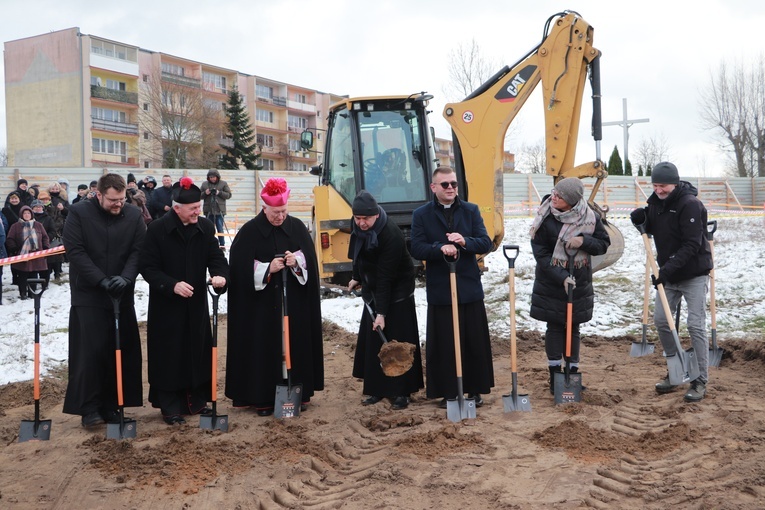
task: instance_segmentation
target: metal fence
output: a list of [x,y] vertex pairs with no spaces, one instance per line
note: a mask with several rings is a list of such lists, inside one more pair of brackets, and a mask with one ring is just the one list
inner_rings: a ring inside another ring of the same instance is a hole
[[[318,177],[302,172],[288,172],[237,170],[220,170],[221,176],[229,185],[232,191],[232,197],[227,204],[227,225],[234,229],[255,216],[260,209],[259,193],[263,182],[272,177],[281,177],[287,180],[291,189],[290,213],[304,221],[310,228],[313,187],[319,183]],[[132,172],[138,181],[151,174],[161,186],[161,177],[166,174],[171,176],[174,181],[185,175],[191,176],[199,186],[206,179],[207,169],[181,170],[171,169],[79,168],[47,168],[37,167],[19,168],[5,167],[0,170],[0,197],[4,197],[15,188],[18,178],[26,178],[30,184],[40,184],[44,189],[62,177],[69,181],[70,193],[76,193],[77,184],[87,184],[108,172],[115,172],[125,176]],[[765,205],[765,178],[706,178],[681,176],[682,180],[690,181],[699,191],[699,197],[705,204],[712,214],[722,212],[756,213],[762,215]],[[532,215],[543,196],[549,193],[553,185],[553,178],[545,174],[505,174],[503,180],[506,215]],[[644,203],[652,191],[649,177],[611,176],[603,182],[596,199],[597,204],[609,207],[613,214],[623,214]],[[590,192],[595,179],[585,179],[586,194]]]

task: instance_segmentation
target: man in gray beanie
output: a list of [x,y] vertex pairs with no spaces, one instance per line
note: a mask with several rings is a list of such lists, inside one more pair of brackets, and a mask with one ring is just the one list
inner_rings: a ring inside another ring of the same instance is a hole
[[[699,368],[699,377],[691,382],[690,389],[683,395],[686,402],[698,402],[704,398],[708,381],[708,340],[706,330],[706,298],[709,282],[709,274],[713,264],[710,247],[707,238],[707,212],[703,204],[697,197],[697,189],[688,182],[680,180],[677,167],[669,162],[660,162],[653,167],[652,176],[653,194],[648,198],[646,207],[635,209],[631,214],[632,224],[644,226],[645,232],[653,236],[660,270],[658,278],[652,277],[655,286],[663,284],[670,309],[675,310],[681,298],[685,298],[688,311],[687,326]],[[669,357],[676,355],[676,347],[672,333],[660,299],[657,294],[654,320],[665,355]],[[659,394],[672,392],[677,386],[671,385],[668,375],[654,386]]]

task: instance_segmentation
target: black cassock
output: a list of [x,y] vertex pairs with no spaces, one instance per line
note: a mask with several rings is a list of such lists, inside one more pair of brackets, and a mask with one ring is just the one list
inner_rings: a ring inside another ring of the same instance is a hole
[[324,387],[323,353],[318,269],[313,242],[307,229],[301,220],[288,216],[279,228],[272,225],[262,211],[256,217],[248,222],[240,229],[231,246],[229,259],[230,267],[228,318],[226,381],[225,395],[232,399],[236,406],[253,405],[257,407],[273,407],[276,385],[282,384],[282,273],[273,274],[265,289],[256,291],[254,284],[254,261],[269,263],[276,254],[301,251],[305,256],[307,267],[307,282],[302,286],[291,270],[287,270],[287,293],[292,366],[291,377],[293,384],[302,384],[304,402]]

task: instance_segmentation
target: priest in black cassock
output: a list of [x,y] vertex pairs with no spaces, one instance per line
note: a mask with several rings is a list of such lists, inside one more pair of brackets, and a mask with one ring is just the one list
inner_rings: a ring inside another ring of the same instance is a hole
[[254,407],[258,415],[267,416],[273,413],[276,386],[283,383],[282,364],[282,271],[287,271],[287,294],[292,367],[291,376],[292,384],[303,384],[303,411],[315,392],[324,389],[324,377],[318,266],[313,242],[307,229],[301,220],[288,215],[287,204],[290,192],[285,179],[272,178],[265,183],[261,195],[264,204],[261,212],[240,229],[231,246],[230,253],[230,284],[229,288],[226,383],[226,396],[231,398],[235,407]]
[[217,292],[225,292],[228,275],[228,265],[218,243],[213,223],[202,216],[200,190],[189,177],[184,177],[171,188],[172,208],[167,214],[149,224],[139,264],[142,275],[150,287],[147,329],[149,400],[155,408],[160,408],[164,421],[170,425],[185,423],[184,414],[209,414],[213,411],[205,405],[211,400],[212,354],[212,337],[208,301],[207,280],[209,272],[213,289]]

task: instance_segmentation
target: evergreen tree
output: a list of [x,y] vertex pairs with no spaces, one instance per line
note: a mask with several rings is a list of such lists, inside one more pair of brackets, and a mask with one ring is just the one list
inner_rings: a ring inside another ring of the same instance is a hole
[[650,177],[652,172],[652,167],[650,164],[648,165],[647,166],[645,175],[648,177]]
[[256,162],[261,155],[255,153],[254,132],[249,117],[238,90],[235,86],[229,93],[228,105],[226,109],[226,122],[228,129],[227,137],[232,141],[231,146],[221,145],[225,153],[221,158],[219,169],[239,169],[241,164],[247,169],[255,170],[263,168]]
[[623,175],[624,171],[623,172],[622,160],[619,154],[617,146],[614,146],[614,149],[609,159],[607,167],[607,173],[610,175]]
[[632,176],[632,170],[631,163],[629,159],[627,159],[625,163],[625,168],[624,175]]
[[644,175],[643,170],[643,169],[642,165],[639,165],[638,170],[638,176],[640,177]]

